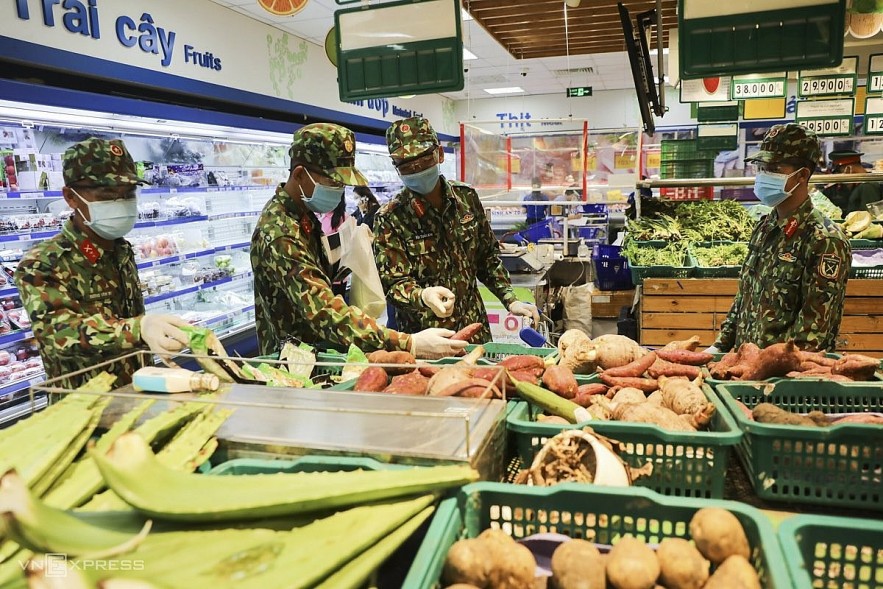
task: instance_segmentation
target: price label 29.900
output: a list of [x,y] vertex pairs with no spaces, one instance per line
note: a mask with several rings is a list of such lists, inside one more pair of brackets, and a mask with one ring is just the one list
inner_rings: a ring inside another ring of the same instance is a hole
[[801,81],[801,96],[811,96],[841,94],[854,94],[854,77],[832,77],[830,78],[821,78],[805,79]]
[[854,95],[857,88],[857,77],[858,57],[854,56],[844,57],[840,66],[833,68],[810,70],[800,70],[798,77],[798,98],[842,95],[840,96]]

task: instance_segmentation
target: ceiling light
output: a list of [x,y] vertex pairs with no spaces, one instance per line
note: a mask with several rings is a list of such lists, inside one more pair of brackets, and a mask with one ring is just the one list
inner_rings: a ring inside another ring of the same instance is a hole
[[463,61],[478,59],[478,57],[473,53],[465,47],[463,47]]
[[576,8],[580,6],[581,0],[565,0],[565,4],[569,7],[572,8]]
[[501,88],[487,88],[483,90],[490,94],[494,95],[509,94],[522,93],[525,91],[520,87],[505,87]]

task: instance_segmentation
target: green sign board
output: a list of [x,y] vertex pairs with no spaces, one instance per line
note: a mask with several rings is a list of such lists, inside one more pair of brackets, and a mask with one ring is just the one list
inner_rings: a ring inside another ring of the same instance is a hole
[[786,82],[787,76],[785,72],[774,74],[756,74],[732,77],[730,93],[732,99],[737,100],[743,100],[759,98],[779,98],[785,96]]
[[567,97],[591,97],[593,90],[592,86],[582,86],[580,87],[568,87],[566,93]]
[[682,79],[693,79],[713,76],[763,73],[816,67],[832,67],[840,63],[843,55],[846,0],[760,0],[725,2],[718,0],[678,0],[678,33],[680,75]]
[[696,118],[698,123],[737,121],[739,117],[739,103],[734,101],[724,103],[698,103],[697,106]]
[[876,54],[869,57],[869,68],[867,78],[867,93],[883,93],[883,54]]
[[844,57],[842,64],[838,67],[818,70],[800,70],[798,78],[798,98],[845,95],[855,95],[858,84],[857,74],[858,62],[858,56]]
[[883,97],[874,97],[868,96],[865,103],[864,130],[864,135],[883,135]]
[[712,125],[699,125],[697,129],[697,148],[703,150],[732,150],[738,148],[738,124],[720,124]]
[[339,95],[342,101],[348,101],[406,95],[435,93],[462,90],[464,86],[460,9],[459,0],[405,0],[394,2],[337,10],[335,14]]
[[842,99],[798,101],[796,106],[795,121],[814,131],[821,136],[842,136],[851,135],[854,130],[853,120],[854,114],[854,98],[840,98]]

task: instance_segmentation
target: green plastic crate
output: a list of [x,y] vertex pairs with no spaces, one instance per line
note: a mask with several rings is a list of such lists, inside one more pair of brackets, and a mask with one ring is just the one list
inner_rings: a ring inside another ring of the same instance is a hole
[[743,433],[737,451],[758,496],[764,499],[883,511],[883,426],[847,424],[823,428],[800,427],[756,422],[747,418],[735,401],[741,402],[750,409],[762,402],[772,403],[789,411],[804,414],[816,409],[829,414],[865,412],[883,412],[883,383],[841,383],[826,381],[783,380],[773,383],[726,383],[718,385],[716,390],[733,416]]
[[709,178],[713,176],[714,164],[714,159],[701,160],[700,159],[687,161],[669,161],[660,163],[660,178],[665,179]]
[[308,455],[296,459],[288,460],[256,459],[245,458],[233,459],[222,463],[212,468],[207,474],[212,475],[246,475],[284,473],[317,472],[333,472],[363,470],[375,470],[407,468],[407,466],[383,463],[371,458],[361,457],[335,456],[318,456]]
[[751,560],[760,575],[764,589],[784,589],[792,587],[776,535],[766,517],[756,509],[738,502],[703,499],[666,497],[642,488],[603,488],[570,483],[549,487],[533,487],[495,483],[475,483],[462,488],[457,496],[443,501],[436,514],[403,584],[403,589],[435,589],[441,587],[440,578],[447,551],[458,539],[476,537],[484,528],[501,528],[516,539],[547,532],[558,533],[603,544],[616,544],[623,535],[630,534],[649,543],[657,543],[668,537],[689,538],[689,522],[697,510],[704,507],[720,507],[731,511],[742,524],[752,548]]
[[537,408],[522,401],[506,417],[507,428],[514,440],[518,455],[524,465],[529,465],[548,439],[566,429],[577,429],[587,424],[599,434],[623,443],[621,456],[631,467],[638,468],[650,461],[653,465],[652,475],[636,479],[635,485],[649,488],[662,494],[686,497],[723,498],[725,480],[731,451],[740,441],[742,434],[732,416],[710,388],[706,387],[706,394],[716,409],[708,431],[694,432],[680,432],[668,431],[653,425],[639,423],[594,421],[576,425],[557,425],[536,422]]
[[[549,347],[531,347],[515,343],[502,343],[490,342],[481,345],[485,348],[485,353],[483,357],[493,362],[497,362],[511,356],[522,355],[530,355],[544,357],[557,353],[557,348]],[[467,352],[471,351],[477,346],[473,345],[466,345]]]
[[806,515],[799,515],[785,520],[779,527],[778,536],[793,583],[794,587],[829,589],[871,589],[883,587],[883,522],[853,518]]
[[692,276],[695,269],[692,265],[692,260],[687,256],[685,260],[685,265],[679,267],[659,265],[649,266],[637,266],[629,262],[629,267],[631,274],[633,284],[637,286],[642,284],[644,279],[649,278],[688,278]]
[[718,245],[726,245],[736,243],[729,241],[723,241],[719,242],[702,242],[691,245],[690,249],[691,263],[694,267],[694,276],[697,278],[709,278],[738,277],[741,271],[742,265],[714,266],[704,266],[700,265],[699,259],[695,254],[695,250]]
[[[702,370],[703,381],[714,389],[722,385],[738,383],[743,384],[749,383],[754,384],[759,383],[775,383],[785,381],[812,382],[831,382],[823,376],[815,378],[804,377],[800,379],[796,379],[783,377],[776,377],[760,381],[719,380],[711,377],[708,367],[704,366]],[[883,380],[883,360],[881,360],[881,369],[876,372],[872,380],[867,382],[877,383]],[[826,353],[825,356],[832,359],[838,359],[842,355],[838,353]],[[718,353],[714,355],[714,362],[720,361],[724,354]]]

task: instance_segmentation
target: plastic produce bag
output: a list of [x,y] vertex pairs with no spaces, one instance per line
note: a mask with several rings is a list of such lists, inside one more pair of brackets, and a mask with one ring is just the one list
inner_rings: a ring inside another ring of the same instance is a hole
[[341,239],[341,249],[340,264],[352,270],[352,278],[350,288],[350,303],[358,307],[366,314],[376,319],[380,317],[386,310],[386,300],[374,257],[372,244],[373,236],[368,225],[356,225],[354,218],[349,218],[340,226],[339,231]]

